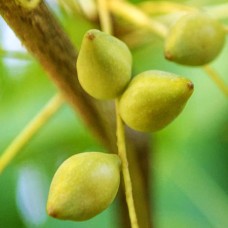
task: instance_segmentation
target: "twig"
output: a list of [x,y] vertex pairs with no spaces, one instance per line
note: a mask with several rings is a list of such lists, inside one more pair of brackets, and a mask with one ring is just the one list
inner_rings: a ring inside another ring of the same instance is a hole
[[162,23],[155,21],[157,20],[153,20],[148,16],[144,13],[144,12],[133,5],[124,1],[119,1],[111,0],[109,3],[109,7],[113,14],[120,16],[124,18],[137,26],[143,27],[146,28],[154,33],[160,37],[163,38],[166,36],[167,32],[167,28]]
[[13,141],[3,153],[0,158],[0,175],[3,171],[9,164],[13,159],[29,141],[52,116],[61,106],[63,103],[63,97],[59,94],[58,94],[53,97],[43,109],[36,115]]
[[228,18],[228,3],[221,3],[223,4],[219,4],[207,6],[203,8],[205,11],[213,17],[217,19],[223,19]]
[[177,12],[181,11],[188,12],[199,10],[198,9],[192,6],[190,6],[186,4],[173,2],[171,1],[144,1],[146,2],[141,2],[139,5],[140,8],[147,13],[152,14],[169,13]]
[[[0,13],[19,38],[28,51],[33,54],[44,68],[48,74],[62,92],[66,99],[81,116],[87,124],[99,139],[112,150],[116,148],[115,144],[110,145],[113,141],[114,143],[115,135],[111,130],[111,126],[105,123],[109,122],[112,123],[102,112],[109,112],[110,106],[103,105],[107,108],[100,109],[96,101],[91,98],[84,92],[79,84],[75,67],[77,54],[75,48],[70,41],[56,20],[52,15],[44,3],[42,2],[35,8],[29,11],[19,5],[13,0],[0,0]],[[112,118],[114,119],[114,114]]]
[[132,186],[131,179],[128,166],[128,161],[126,151],[125,139],[125,135],[123,125],[123,123],[119,114],[119,109],[118,100],[116,100],[116,109],[117,129],[117,141],[118,153],[121,159],[122,163],[122,171],[125,185],[125,189],[126,199],[128,207],[131,224],[132,228],[138,228],[138,224],[137,217],[135,209],[132,191]]
[[100,21],[101,26],[101,30],[109,34],[112,34],[112,24],[109,11],[107,5],[107,0],[97,0],[98,4],[98,10]]
[[228,96],[228,87],[221,78],[217,71],[211,67],[212,66],[206,65],[202,67],[202,68],[212,80],[224,94],[226,96]]

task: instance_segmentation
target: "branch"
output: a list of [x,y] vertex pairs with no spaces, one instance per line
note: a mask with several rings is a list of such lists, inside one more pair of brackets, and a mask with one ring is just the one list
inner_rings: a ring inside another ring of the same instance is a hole
[[[88,126],[99,139],[107,148],[111,153],[116,151],[115,121],[114,114],[115,114],[113,102],[107,102],[97,101],[86,94],[82,89],[78,81],[75,64],[76,63],[77,53],[74,47],[56,20],[42,1],[35,9],[29,10],[22,7],[13,0],[0,0],[0,13],[5,20],[15,33],[30,53],[35,56],[49,76],[66,98],[76,112],[80,114],[81,118],[86,122]],[[134,132],[129,129],[127,136],[129,138],[135,137],[135,140],[128,140],[128,146],[133,150],[129,154],[129,159],[136,161],[130,170],[132,177],[139,176],[142,183],[135,182],[133,177],[133,186],[140,186],[140,193],[135,194],[135,204],[141,206],[139,213],[149,214],[148,210],[150,201],[148,199],[149,194],[147,174],[143,173],[144,169],[141,169],[140,166],[145,168],[141,161],[146,161],[146,167],[148,167],[148,152],[149,150],[147,137],[143,134]],[[149,216],[139,219],[140,227],[150,227]],[[139,158],[135,159],[136,155]]]
[[105,142],[110,141],[102,123],[100,112],[96,101],[92,99],[83,91],[78,82],[75,66],[77,53],[76,53],[75,48],[62,30],[45,5],[42,3],[33,10],[28,10],[16,4],[15,1],[6,1],[2,0],[0,3],[0,13],[19,38],[24,46],[36,57],[51,78],[64,94],[66,98],[71,104],[81,115],[90,127],[92,127],[94,132]]

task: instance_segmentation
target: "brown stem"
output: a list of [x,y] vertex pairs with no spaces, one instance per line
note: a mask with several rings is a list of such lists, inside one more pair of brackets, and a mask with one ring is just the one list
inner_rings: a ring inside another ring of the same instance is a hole
[[[75,66],[77,55],[75,48],[65,34],[57,21],[42,1],[34,10],[28,10],[17,4],[15,0],[0,0],[0,12],[2,16],[18,37],[30,53],[35,56],[52,80],[64,95],[67,100],[71,105],[80,115],[82,119],[86,122],[88,126],[104,145],[112,152],[116,152],[116,146],[114,108],[113,102],[106,102],[97,101],[86,94],[79,85]],[[147,137],[139,133],[136,133],[129,130],[126,137],[130,138],[137,135],[133,140],[129,140],[128,144],[132,151],[128,158],[137,157],[130,167],[131,176],[140,176],[141,184],[133,178],[133,184],[138,191],[135,195],[135,199],[136,205],[140,205],[140,209],[139,213],[149,215],[148,185],[149,181],[143,167],[149,167],[147,162],[146,165],[141,165],[144,160],[148,161],[148,154],[149,150]],[[150,224],[150,216],[139,216],[139,222],[141,228],[146,228],[151,225],[145,226],[145,219],[147,224]],[[126,216],[126,212],[123,216]]]

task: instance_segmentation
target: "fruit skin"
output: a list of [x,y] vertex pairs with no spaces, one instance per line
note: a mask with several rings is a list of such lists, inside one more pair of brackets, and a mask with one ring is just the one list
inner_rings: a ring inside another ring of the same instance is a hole
[[191,95],[193,91],[193,86],[192,82],[187,79],[179,77],[171,73],[152,70],[141,73],[133,78],[133,79],[125,91],[120,98],[119,103],[120,116],[127,125],[133,129],[144,132],[152,132],[160,130],[166,126],[177,117],[184,107],[187,101]]
[[185,65],[196,66],[204,65],[210,62],[215,59],[220,52],[224,45],[225,41],[225,31],[222,25],[217,21],[205,13],[201,12],[195,13],[190,13],[180,18],[171,28],[167,36],[165,43],[165,55],[166,59]]
[[51,184],[48,198],[47,207],[48,214],[51,216],[59,219],[81,221],[89,219],[106,209],[112,202],[115,197],[119,187],[120,179],[120,160],[117,154],[107,154],[99,152],[86,152],[72,156],[62,163],[55,174]]
[[95,98],[100,99],[113,99],[119,96],[125,88],[130,80],[131,77],[132,59],[131,53],[125,43],[114,37],[110,35],[95,29],[91,29],[84,36],[79,54],[76,65],[78,73],[78,78],[81,85],[86,92]]

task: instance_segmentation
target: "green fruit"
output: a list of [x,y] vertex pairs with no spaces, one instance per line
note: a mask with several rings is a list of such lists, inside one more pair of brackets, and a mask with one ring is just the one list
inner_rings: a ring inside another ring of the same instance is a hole
[[223,27],[219,22],[212,18],[208,15],[204,13],[189,13],[178,20],[171,28],[167,36],[165,44],[165,56],[168,60],[185,65],[197,66],[204,65],[210,62],[215,59],[220,52],[225,42],[225,31]]
[[53,217],[60,219],[69,220],[81,221],[89,219],[101,212],[111,204],[117,193],[120,181],[120,160],[118,156],[114,154],[107,154],[99,152],[84,152],[86,153],[77,154],[69,158],[60,166],[55,174],[51,184],[48,198],[47,207],[48,214]]
[[150,132],[157,131],[163,128],[176,118],[182,110],[193,91],[193,86],[192,82],[187,79],[179,77],[171,73],[152,70],[141,73],[133,78],[128,87],[125,91],[120,98],[119,103],[120,116],[127,125],[132,128],[139,131],[146,132]]
[[78,58],[77,63],[78,78],[81,85],[86,92],[92,96],[98,99],[112,99],[118,97],[123,91],[127,85],[131,78],[132,58],[131,54],[127,46],[123,42],[116,38],[110,35],[105,33],[98,30],[92,29],[87,32],[84,37],[82,43]]

